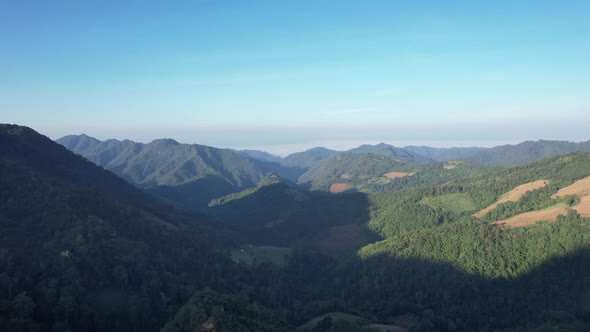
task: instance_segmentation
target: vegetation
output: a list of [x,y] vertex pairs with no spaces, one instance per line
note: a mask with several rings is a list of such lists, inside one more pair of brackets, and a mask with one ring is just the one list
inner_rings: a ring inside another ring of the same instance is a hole
[[454,160],[460,160],[465,158],[478,152],[486,150],[486,148],[474,147],[467,147],[463,148],[459,147],[447,148],[437,148],[422,146],[406,146],[403,150],[409,151],[428,158],[440,162],[444,162]]
[[286,157],[281,160],[281,165],[287,167],[293,167],[303,169],[307,169],[315,164],[320,161],[336,154],[339,152],[325,148],[317,147],[319,148],[314,148],[304,151],[305,152],[294,153]]
[[508,145],[500,146],[478,152],[463,158],[470,161],[483,164],[496,165],[513,165],[524,164],[550,157],[567,154],[573,152],[590,152],[590,141],[575,143],[564,141],[554,141],[541,140],[537,141],[528,141],[515,145]]
[[[314,165],[346,160],[325,177],[345,175],[351,183],[367,191],[330,194],[318,191],[306,191],[273,173],[242,191],[213,200],[205,212],[213,217],[179,210],[135,188],[119,178],[25,127],[0,125],[0,331],[291,331],[296,325],[312,331],[364,331],[386,325],[414,331],[590,331],[590,219],[580,217],[574,209],[554,222],[543,222],[518,229],[492,225],[497,220],[559,204],[574,207],[586,198],[582,192],[552,199],[558,190],[590,175],[590,153],[573,153],[519,166],[496,168],[464,162],[412,164],[379,154],[338,154]],[[516,187],[536,180],[547,180],[548,185],[524,194],[520,199],[499,205],[481,219],[472,216]],[[79,141],[80,148],[95,149],[96,160],[106,160],[119,149],[116,141],[99,151],[102,143],[83,136]],[[198,189],[219,193],[231,177],[228,172],[204,177],[206,185]],[[367,174],[382,174],[393,171],[415,174],[386,181],[371,181]],[[174,188],[186,186],[187,194],[196,181],[190,181]],[[155,145],[178,146],[176,142],[160,141]],[[208,162],[216,159],[213,149]]]
[[350,150],[346,151],[346,153],[359,154],[365,154],[369,153],[376,154],[392,158],[403,163],[422,164],[433,163],[433,160],[424,156],[405,149],[395,147],[384,143],[381,143],[376,145],[370,145],[366,144]]
[[308,184],[314,189],[328,191],[330,186],[334,183],[347,183],[353,185],[362,185],[374,179],[382,178],[385,174],[401,166],[406,164],[394,158],[372,153],[363,154],[341,153],[333,156],[317,163],[299,178],[299,183],[304,184]]
[[196,292],[191,298],[176,314],[173,320],[169,321],[161,330],[161,332],[208,331],[250,331],[254,332],[261,331],[289,331],[286,325],[273,316],[269,309],[256,305],[251,304],[242,298],[236,295],[228,295],[220,294],[210,289],[205,289]]
[[148,144],[136,143],[128,140],[124,141],[110,140],[103,142],[83,135],[81,136],[66,136],[57,141],[73,151],[109,170],[139,187],[146,188],[151,192],[184,208],[195,210],[203,210],[212,199],[255,186],[264,177],[266,173],[249,160],[228,149],[219,149],[207,146],[182,144],[170,139],[164,139],[156,140]]

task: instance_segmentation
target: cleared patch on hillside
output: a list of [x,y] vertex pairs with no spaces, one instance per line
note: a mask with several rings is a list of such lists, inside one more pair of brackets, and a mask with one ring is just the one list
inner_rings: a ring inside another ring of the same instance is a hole
[[451,170],[456,168],[464,161],[449,161],[443,164],[443,169],[446,170]]
[[331,194],[332,193],[339,193],[343,192],[352,188],[353,187],[349,184],[343,183],[335,183],[331,185],[329,190]]
[[390,172],[383,175],[386,177],[392,179],[400,178],[408,176],[412,176],[416,173],[402,172]]
[[267,246],[244,245],[239,248],[232,250],[230,254],[231,259],[236,262],[248,264],[252,265],[267,262],[280,266],[285,266],[292,251],[290,248]]
[[580,203],[575,206],[574,209],[580,216],[585,217],[590,217],[590,195],[588,195],[581,197],[580,202]]
[[443,195],[431,197],[433,196],[424,197],[419,203],[433,208],[451,212],[456,213],[460,213],[466,211],[471,211],[475,209],[475,204],[468,193],[454,193],[450,194]]
[[508,192],[501,197],[498,201],[474,214],[472,215],[475,217],[480,218],[484,216],[491,211],[495,209],[498,205],[509,202],[515,202],[519,200],[527,192],[542,188],[548,185],[549,181],[545,180],[539,180],[532,182],[521,185]]
[[568,214],[568,208],[563,204],[559,204],[552,207],[543,210],[537,211],[533,211],[520,214],[504,220],[493,222],[495,223],[491,223],[495,225],[500,225],[510,227],[522,227],[534,224],[540,221],[555,221],[560,215],[564,216]]
[[571,195],[575,195],[579,196],[590,195],[590,176],[575,182],[571,185],[561,189],[555,194],[552,197],[553,199],[564,196]]

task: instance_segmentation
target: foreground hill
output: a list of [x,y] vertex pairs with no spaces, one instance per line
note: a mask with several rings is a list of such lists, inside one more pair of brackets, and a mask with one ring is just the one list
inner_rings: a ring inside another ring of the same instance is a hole
[[211,199],[254,186],[265,176],[264,171],[249,160],[228,149],[219,149],[207,146],[182,144],[170,139],[161,139],[145,144],[128,141],[107,140],[103,142],[84,135],[78,136],[67,136],[56,140],[61,144],[91,161],[111,171],[135,185],[146,189],[183,207],[191,209],[200,209],[206,206]]
[[[232,276],[233,264],[217,251],[231,237],[222,236],[204,216],[178,213],[117,177],[28,128],[11,125],[0,125],[0,331],[157,331],[189,297],[193,290],[206,286],[231,290],[231,277],[220,279],[219,275]],[[213,266],[217,273],[209,272]]]
[[[418,187],[369,195],[358,193],[334,195],[323,194],[324,198],[360,197],[354,200],[347,199],[325,210],[332,215],[325,218],[336,225],[354,214],[354,207],[365,209],[358,220],[361,224],[369,217],[369,227],[383,235],[384,240],[364,246],[355,257],[328,259],[318,254],[312,256],[295,253],[283,270],[276,271],[275,280],[281,284],[281,296],[271,307],[285,308],[287,317],[294,317],[294,325],[305,327],[307,321],[317,322],[311,329],[341,330],[364,331],[374,324],[381,326],[408,326],[408,330],[429,331],[479,331],[483,330],[514,331],[586,331],[590,326],[588,318],[590,285],[585,277],[589,271],[590,220],[571,213],[551,223],[543,223],[519,229],[494,226],[492,220],[475,219],[472,215],[521,185],[544,179],[550,184],[543,186],[531,185],[528,191],[518,197],[518,205],[513,207],[500,205],[496,208],[507,213],[519,213],[520,209],[537,208],[549,202],[555,193],[578,192],[580,181],[590,175],[590,153],[576,153],[547,159],[526,165],[508,168],[493,168],[482,174],[456,179],[440,185]],[[233,223],[245,222],[286,232],[288,225],[303,225],[310,230],[322,228],[309,215],[298,213],[314,198],[292,192],[288,186],[271,186],[243,196],[228,200],[218,208],[234,214]],[[473,164],[464,162],[438,165],[443,172],[452,172]],[[358,317],[350,324],[325,317],[336,311],[340,317]],[[349,240],[342,236],[332,236],[342,242]],[[281,211],[290,211],[283,218]],[[510,200],[504,204],[517,204]]]
[[515,145],[509,145],[499,146],[474,153],[461,159],[483,164],[496,165],[512,165],[525,164],[545,158],[561,155],[573,152],[590,152],[590,141],[576,143],[563,141],[538,140],[540,141],[528,141]]
[[[387,190],[370,196],[373,212],[371,223],[374,230],[386,236],[410,230],[431,227],[452,222],[475,220],[475,214],[479,217],[478,221],[489,223],[506,219],[521,213],[547,208],[557,204],[577,204],[568,197],[551,198],[558,190],[590,175],[590,153],[575,153],[549,158],[532,163],[508,168],[491,168],[474,176],[451,179],[446,184],[405,187],[410,190],[398,191]],[[531,183],[541,183],[532,190],[519,195],[517,200],[510,200],[508,194]],[[408,180],[412,180],[423,172],[416,171],[416,175]]]

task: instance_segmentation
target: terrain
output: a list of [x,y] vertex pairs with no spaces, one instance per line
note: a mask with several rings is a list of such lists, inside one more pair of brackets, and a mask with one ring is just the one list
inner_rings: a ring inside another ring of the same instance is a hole
[[[158,140],[146,145],[129,141],[100,141],[83,135],[61,139],[61,143],[85,156],[86,160],[29,128],[13,125],[0,125],[0,331],[14,331],[416,331],[581,331],[590,329],[590,218],[590,152],[560,154],[520,165],[490,166],[457,158],[494,149],[428,150],[429,155],[420,157],[383,144],[346,152],[319,149],[293,157],[289,163],[258,151],[236,151]],[[200,183],[203,195],[196,213],[194,197],[184,205],[174,196],[163,195],[158,190],[171,187],[177,195],[184,186],[188,197],[193,183]],[[444,153],[460,157],[445,160]],[[282,173],[286,169],[300,173]]]
[[[147,144],[138,143],[127,140],[123,141],[109,140],[103,142],[85,135],[63,137],[57,141],[68,149],[113,172],[133,184],[185,208],[199,210],[206,206],[212,199],[256,185],[266,173],[248,159],[229,149],[220,149],[194,144],[181,144],[171,139],[160,139]],[[253,152],[245,152],[247,156]]]

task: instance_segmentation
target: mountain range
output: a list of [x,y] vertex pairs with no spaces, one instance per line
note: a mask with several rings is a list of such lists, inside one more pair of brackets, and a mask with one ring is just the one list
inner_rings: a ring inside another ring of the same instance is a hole
[[181,144],[171,139],[159,139],[146,144],[125,140],[112,140],[101,141],[85,135],[69,135],[56,140],[68,149],[109,170],[133,184],[178,206],[202,212],[212,200],[256,186],[265,175],[273,173],[304,186],[318,190],[329,191],[336,184],[336,191],[349,189],[366,190],[392,182],[385,174],[402,170],[404,165],[422,165],[433,164],[454,160],[464,160],[486,165],[504,166],[521,164],[553,156],[576,151],[590,151],[590,142],[575,143],[559,141],[524,142],[517,145],[509,145],[492,148],[450,148],[410,147],[400,148],[382,143],[375,145],[364,145],[342,152],[319,147],[280,158],[263,151],[222,149],[195,144]]
[[[111,140],[102,142],[83,135],[59,140],[79,151],[92,151],[85,159],[29,128],[13,125],[0,125],[0,331],[207,331],[375,331],[584,331],[590,329],[590,286],[588,282],[590,237],[590,152],[558,153],[572,147],[552,140],[501,148],[528,150],[531,158],[547,154],[560,154],[520,165],[483,165],[469,160],[441,160],[444,153],[461,154],[463,150],[428,150],[429,157],[384,145],[366,146],[348,152],[312,151],[311,158],[296,154],[309,164],[294,182],[269,168],[298,170],[264,154],[183,144],[167,139],[146,144]],[[172,188],[177,195],[195,183],[201,184],[201,213],[187,210],[178,202],[157,191]],[[469,153],[495,152],[495,160],[516,160],[494,148]],[[340,190],[328,192],[335,183]]]

